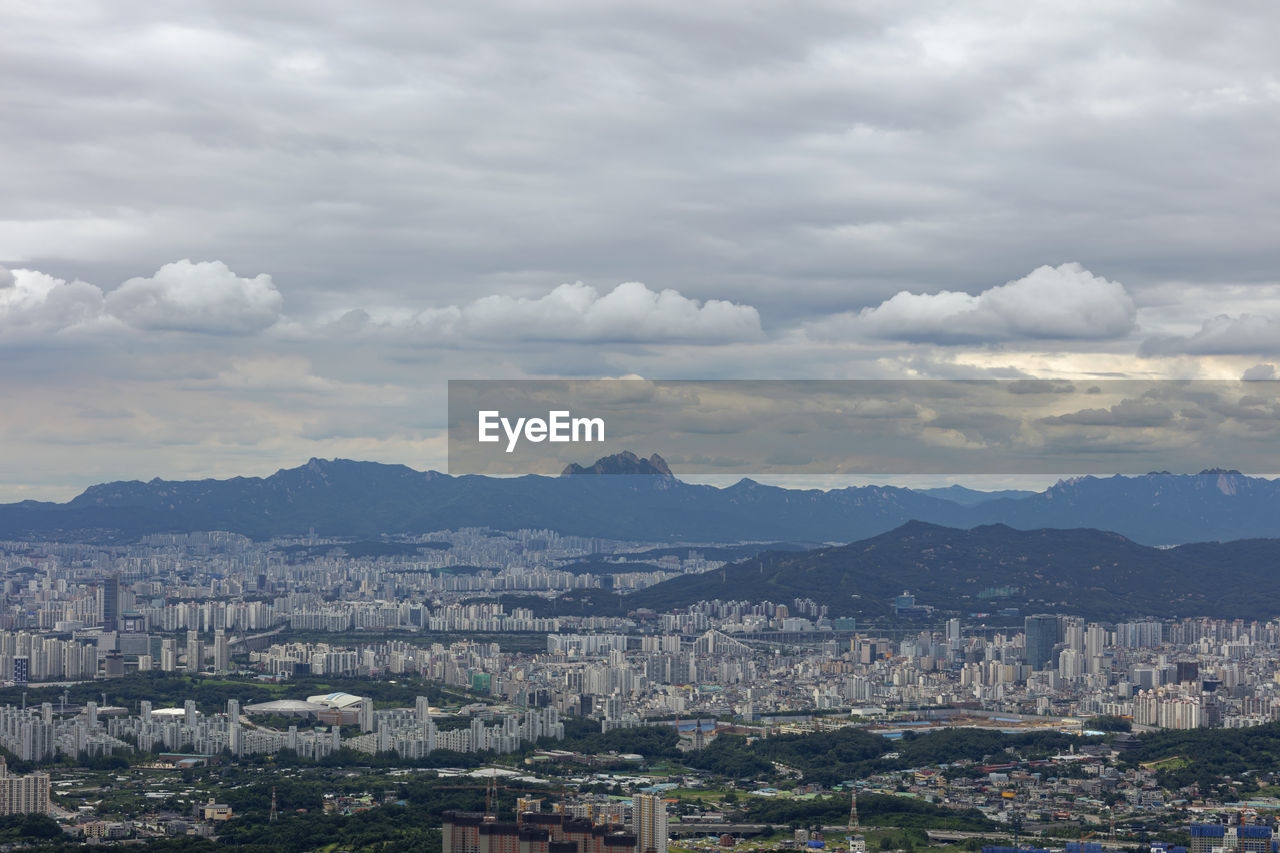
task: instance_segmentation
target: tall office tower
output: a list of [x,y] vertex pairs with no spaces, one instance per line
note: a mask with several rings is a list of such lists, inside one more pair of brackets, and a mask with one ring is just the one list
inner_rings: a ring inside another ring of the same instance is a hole
[[1053,661],[1053,651],[1058,639],[1058,618],[1052,615],[1039,614],[1026,617],[1024,623],[1026,660],[1032,670],[1044,670]]
[[1175,678],[1177,683],[1194,682],[1199,679],[1199,663],[1196,661],[1180,661],[1176,663],[1176,673]]
[[949,647],[954,650],[959,649],[961,641],[961,623],[959,618],[952,618],[947,621],[946,626],[946,639]]
[[112,575],[104,579],[102,590],[102,613],[103,631],[112,632],[119,630],[120,602],[120,580],[119,575]]
[[228,638],[224,629],[215,629],[214,650],[214,670],[220,673],[227,672],[230,668],[230,658]]
[[636,853],[668,853],[668,830],[666,810],[664,800],[660,795],[637,793],[633,797],[632,819],[634,832],[636,836]]

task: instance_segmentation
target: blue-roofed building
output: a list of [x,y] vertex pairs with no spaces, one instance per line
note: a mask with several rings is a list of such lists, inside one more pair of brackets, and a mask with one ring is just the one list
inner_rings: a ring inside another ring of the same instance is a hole
[[1228,828],[1225,834],[1225,845],[1228,849],[1243,853],[1272,853],[1272,830],[1269,826],[1252,824],[1236,826]]
[[1096,842],[1080,842],[1072,841],[1065,844],[1065,853],[1103,853],[1103,848],[1101,844]]
[[1215,824],[1194,824],[1189,827],[1191,840],[1190,853],[1208,853],[1217,847],[1233,853],[1273,853],[1273,830],[1268,826],[1255,824],[1226,826]]
[[1213,848],[1226,846],[1225,841],[1226,827],[1215,824],[1192,824],[1189,828],[1191,843],[1189,853],[1209,853]]

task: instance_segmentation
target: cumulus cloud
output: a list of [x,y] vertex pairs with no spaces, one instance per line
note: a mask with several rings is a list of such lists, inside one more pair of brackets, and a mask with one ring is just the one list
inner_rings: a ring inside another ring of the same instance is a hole
[[1280,321],[1272,317],[1248,313],[1235,316],[1219,315],[1204,322],[1200,330],[1189,336],[1168,336],[1147,338],[1140,346],[1139,354],[1145,356],[1191,354],[1196,355],[1274,353],[1280,341]]
[[279,319],[282,298],[268,274],[246,279],[237,275],[220,261],[195,263],[185,260],[162,266],[154,276],[131,278],[109,294],[91,283],[78,280],[68,281],[37,270],[0,268],[0,332],[6,339],[20,339],[24,334],[41,335],[91,327],[122,330],[129,327],[146,331],[183,331],[218,335],[249,334],[269,327]]
[[25,331],[36,333],[51,333],[100,320],[103,314],[103,296],[101,290],[92,284],[77,280],[69,282],[38,271],[25,269],[9,270],[0,267],[0,333],[7,336]]
[[348,332],[360,326],[406,331],[423,340],[474,340],[480,342],[518,340],[618,342],[681,341],[714,343],[763,337],[758,311],[752,306],[714,299],[701,302],[672,289],[655,291],[638,282],[626,282],[603,294],[592,286],[580,282],[561,285],[537,299],[493,294],[466,304],[429,309],[404,320],[377,321],[361,310],[348,312],[333,325]]
[[602,343],[678,342],[693,343],[757,342],[765,339],[756,307],[717,299],[699,301],[672,289],[656,291],[639,282],[627,282],[603,293],[584,283],[563,284],[536,299],[495,293],[468,303],[427,309],[415,313],[398,307],[378,312],[356,308],[327,323],[310,320],[280,324],[283,298],[270,275],[239,276],[222,261],[166,263],[151,277],[133,277],[106,294],[100,287],[79,280],[70,282],[33,270],[0,268],[0,330],[11,332],[25,328],[42,334],[96,322],[120,330],[199,333],[213,336],[250,335],[274,326],[287,337],[383,335],[420,342],[501,344],[522,341],[576,341]]
[[142,329],[162,331],[185,331],[230,335],[249,334],[269,327],[279,320],[283,299],[269,275],[263,274],[250,278],[240,277],[220,261],[194,263],[188,259],[162,266],[151,278],[134,277],[106,296],[106,307],[109,312],[129,324]]
[[1055,267],[1041,266],[1023,278],[973,294],[945,290],[931,294],[902,291],[876,306],[809,324],[810,334],[825,339],[864,337],[920,342],[965,343],[1022,339],[1059,339],[1098,340],[1122,337],[1134,329],[1136,306],[1123,285],[1095,275],[1078,263],[1068,263]]

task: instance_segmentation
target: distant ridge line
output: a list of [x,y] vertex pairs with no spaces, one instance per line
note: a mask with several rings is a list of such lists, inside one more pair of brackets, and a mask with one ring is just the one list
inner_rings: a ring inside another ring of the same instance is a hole
[[1061,480],[1042,492],[985,493],[967,489],[919,490],[883,485],[820,490],[780,488],[745,479],[725,488],[681,482],[658,453],[646,458],[627,452],[599,459],[590,466],[569,465],[560,477],[491,478],[477,475],[455,476],[398,465],[340,459],[317,459],[267,476],[183,481],[122,481],[93,485],[67,503],[24,502],[0,506],[0,538],[126,542],[150,533],[228,530],[259,539],[317,531],[321,535],[363,537],[474,527],[501,529],[544,528],[571,535],[650,542],[714,542],[769,541],[850,542],[883,533],[913,520],[966,529],[1000,523],[1016,529],[1085,528],[1112,530],[1148,546],[1280,536],[1280,481],[1251,477],[1230,469],[1209,469],[1193,476],[1157,472],[1140,476],[1088,477]]

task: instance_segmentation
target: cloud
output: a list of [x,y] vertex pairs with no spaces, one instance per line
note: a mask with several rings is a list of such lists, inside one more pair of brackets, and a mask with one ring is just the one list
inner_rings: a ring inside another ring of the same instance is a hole
[[6,4],[0,15],[0,69],[22,95],[6,105],[6,116],[24,132],[0,138],[0,159],[9,166],[0,255],[23,267],[75,262],[88,280],[121,281],[132,264],[236,253],[236,265],[292,282],[290,311],[306,296],[328,309],[357,281],[383,292],[403,288],[412,304],[461,304],[477,293],[528,293],[530,281],[669,281],[694,298],[723,294],[789,320],[880,302],[900,290],[963,289],[1071,252],[1137,289],[1175,274],[1191,281],[1258,282],[1276,268],[1268,205],[1276,187],[1270,145],[1278,125],[1271,45],[1249,10],[1190,4],[1041,4],[1015,16],[1001,3],[848,4],[803,0],[794,8],[717,3],[585,4],[564,0],[414,10],[318,0],[300,11],[222,4],[216,17],[192,7],[159,18],[149,4],[127,3],[106,19],[88,5]]
[[1196,333],[1185,336],[1154,336],[1143,341],[1139,349],[1139,355],[1146,356],[1181,355],[1256,354],[1273,354],[1280,345],[1280,321],[1272,317],[1247,313],[1236,316],[1220,315],[1205,321]]
[[1164,405],[1156,402],[1144,400],[1124,400],[1105,409],[1097,408],[1085,409],[1070,413],[1040,419],[1040,423],[1051,425],[1125,427],[1149,428],[1165,426],[1171,423],[1174,418],[1173,410]]
[[501,348],[505,343],[528,341],[716,344],[764,341],[759,312],[752,306],[718,299],[696,300],[671,289],[656,291],[639,282],[622,283],[605,294],[584,283],[563,284],[537,298],[492,294],[462,305],[450,305],[413,312],[401,307],[374,312],[352,308],[328,323],[311,319],[282,322],[283,297],[270,276],[240,277],[221,261],[197,262],[183,260],[161,266],[153,276],[130,278],[110,293],[84,281],[66,281],[35,270],[0,268],[0,329],[12,332],[26,327],[42,334],[96,322],[122,330],[196,333],[212,336],[251,335],[277,325],[284,338],[309,340],[370,336],[419,343],[473,343]]
[[1068,381],[1056,380],[1028,380],[1013,380],[1005,387],[1009,393],[1019,395],[1026,394],[1030,395],[1039,394],[1068,394],[1077,392],[1075,385]]
[[876,306],[809,324],[810,332],[821,338],[863,337],[948,344],[1027,339],[1106,340],[1125,336],[1133,329],[1136,315],[1135,304],[1123,285],[1097,276],[1077,263],[1066,263],[1057,267],[1041,266],[1023,278],[974,294],[945,290],[931,294],[902,291]]
[[468,340],[480,343],[519,341],[643,342],[658,341],[685,341],[695,343],[719,343],[763,338],[759,314],[755,307],[716,299],[701,302],[668,288],[657,292],[638,282],[623,283],[604,295],[590,285],[580,282],[561,285],[537,299],[492,294],[467,304],[428,309],[405,319],[378,321],[362,310],[348,311],[333,326],[347,332],[363,326],[407,332],[422,342]]
[[1277,378],[1276,371],[1276,365],[1271,363],[1259,363],[1248,368],[1242,373],[1241,378],[1244,381],[1260,381],[1273,380]]
[[96,286],[77,280],[69,282],[38,271],[25,269],[9,270],[0,267],[0,335],[8,337],[26,332],[39,334],[56,333],[73,327],[91,324],[103,317],[103,293]]
[[242,335],[260,331],[272,325],[279,319],[283,299],[269,275],[262,274],[250,279],[238,276],[221,261],[192,263],[189,259],[163,265],[151,278],[132,277],[106,297],[106,307],[110,313],[132,326],[150,331],[184,331],[223,335]]
[[99,286],[79,280],[68,281],[37,270],[0,268],[0,333],[4,340],[33,340],[37,336],[87,329],[195,332],[212,335],[241,335],[259,332],[279,320],[282,297],[268,274],[243,279],[219,261],[194,263],[184,260],[164,265],[151,278],[133,277],[106,295]]

